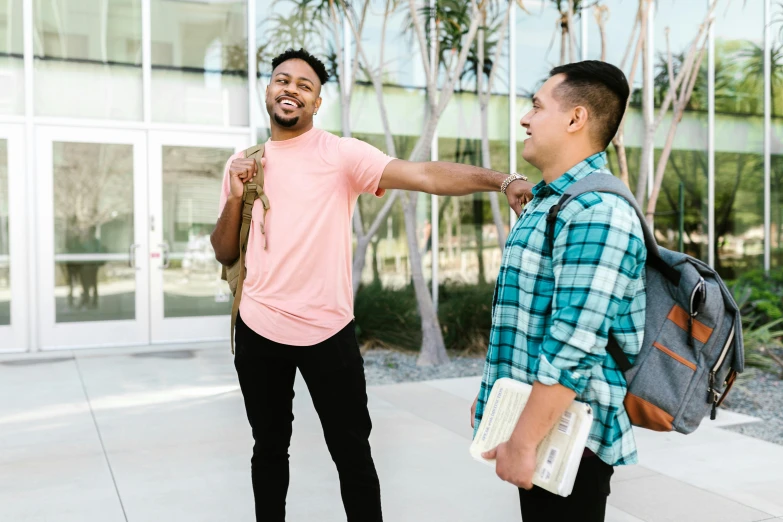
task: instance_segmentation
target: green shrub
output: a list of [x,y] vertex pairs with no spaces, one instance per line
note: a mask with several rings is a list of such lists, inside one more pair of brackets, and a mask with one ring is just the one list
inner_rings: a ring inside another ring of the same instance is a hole
[[776,269],[766,275],[763,270],[752,270],[745,273],[736,280],[726,283],[734,289],[735,297],[740,306],[743,317],[747,319],[749,325],[762,325],[783,318],[783,269]]
[[780,369],[775,360],[783,347],[783,331],[780,326],[783,321],[783,270],[778,269],[767,275],[761,270],[748,271],[735,281],[727,282],[733,290],[735,300],[742,313],[743,331],[746,364],[767,370]]
[[418,350],[421,344],[421,324],[414,292],[410,286],[398,290],[384,289],[379,283],[361,287],[356,297],[354,311],[359,342],[374,345],[386,345],[401,348]]
[[439,305],[438,314],[447,348],[475,353],[485,353],[488,343],[491,326],[492,301],[494,289],[494,285],[489,284],[471,285],[447,283],[439,287]]
[[[395,290],[383,288],[378,284],[361,287],[356,297],[355,312],[358,339],[361,343],[415,350],[419,350],[421,343],[421,323],[414,291],[411,286]],[[447,282],[439,287],[439,306],[438,315],[447,349],[482,353],[486,350],[491,324],[491,304],[494,286],[488,284],[478,285],[467,285]]]

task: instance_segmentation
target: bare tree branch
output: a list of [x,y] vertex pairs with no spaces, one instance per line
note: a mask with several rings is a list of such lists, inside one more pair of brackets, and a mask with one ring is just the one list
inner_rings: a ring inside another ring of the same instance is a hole
[[434,92],[435,88],[433,84],[433,79],[432,66],[428,54],[429,50],[426,39],[419,16],[416,9],[415,0],[409,0],[410,13],[414,28],[419,44],[425,76],[427,79],[427,90]]
[[574,0],[568,0],[567,11],[567,28],[569,43],[569,61],[574,63],[576,55],[576,45],[575,38],[573,21],[574,15]]
[[[599,29],[599,33],[601,44],[601,51],[600,60],[606,62],[607,52],[606,23],[609,17],[609,7],[602,5],[594,5],[594,16]],[[626,55],[629,51],[631,44],[629,43],[626,51]],[[635,24],[632,33],[632,37],[635,32]]]

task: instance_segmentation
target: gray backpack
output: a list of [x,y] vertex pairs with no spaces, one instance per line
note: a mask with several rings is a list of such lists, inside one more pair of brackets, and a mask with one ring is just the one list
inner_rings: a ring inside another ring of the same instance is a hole
[[744,368],[744,353],[740,312],[731,294],[717,273],[705,263],[690,256],[659,247],[635,198],[621,180],[609,174],[591,174],[572,185],[550,210],[547,219],[547,234],[550,255],[553,250],[558,212],[580,194],[591,192],[612,193],[624,198],[635,210],[642,226],[647,250],[646,273],[646,320],[643,344],[633,365],[610,333],[607,350],[625,376],[629,387],[624,404],[633,425],[657,431],[675,431],[686,434],[694,431],[708,413],[714,421],[717,409],[724,400],[736,377]]

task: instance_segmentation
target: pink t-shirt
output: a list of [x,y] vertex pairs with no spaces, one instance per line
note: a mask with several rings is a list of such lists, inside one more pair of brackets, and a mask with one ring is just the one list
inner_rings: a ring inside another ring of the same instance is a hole
[[[270,202],[265,225],[267,247],[265,251],[260,225],[263,220],[263,207],[258,199],[254,205],[246,260],[247,272],[239,313],[244,323],[261,336],[282,344],[304,346],[317,344],[333,336],[353,319],[351,220],[359,193],[374,193],[381,197],[384,191],[378,187],[384,169],[393,158],[359,140],[339,137],[319,129],[313,129],[291,140],[265,142],[264,188]],[[240,151],[228,160],[225,170],[220,205],[221,214],[230,192],[229,165],[233,159],[243,155]]]

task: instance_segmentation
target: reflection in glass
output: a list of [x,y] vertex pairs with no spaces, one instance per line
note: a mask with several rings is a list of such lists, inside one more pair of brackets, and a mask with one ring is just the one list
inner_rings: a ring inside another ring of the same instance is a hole
[[[410,266],[408,260],[408,245],[402,204],[398,201],[380,224],[378,231],[373,237],[368,247],[361,278],[363,286],[378,285],[384,288],[398,289],[410,284],[411,279]],[[421,248],[425,278],[430,277],[431,255],[426,254],[427,232],[425,220],[429,220],[430,196],[421,194],[417,206],[418,241]],[[371,195],[363,195],[359,197],[357,204],[360,210],[365,229],[369,228],[390,196],[388,192],[382,199]],[[418,137],[406,135],[396,135],[394,141],[398,157],[408,157]],[[379,134],[353,134],[356,138],[366,142],[387,153],[384,136]]]
[[[440,248],[439,271],[440,280],[454,282],[473,284],[494,284],[500,267],[502,254],[498,237],[498,229],[492,214],[488,193],[479,193],[461,197],[439,197]],[[439,138],[439,159],[443,161],[481,166],[481,140],[468,138]],[[494,141],[490,142],[490,155],[492,159],[492,168],[501,171],[507,171],[509,150],[507,141]],[[509,231],[509,211],[506,199],[502,194],[498,194],[498,201],[501,212],[503,232],[507,237]]]
[[10,325],[10,304],[11,300],[10,285],[10,267],[9,212],[8,167],[8,144],[7,140],[0,140],[0,326],[6,325]]
[[227,283],[220,279],[221,265],[216,261],[209,237],[214,227],[221,189],[224,164],[234,150],[211,148],[172,146],[163,146],[163,234],[166,253],[164,276],[164,314],[165,318],[178,317],[229,315],[231,310],[230,293]]
[[22,0],[6,0],[0,3],[0,115],[20,115],[24,113],[24,79],[23,46]]
[[723,278],[732,279],[750,269],[762,267],[764,242],[763,196],[763,69],[763,2],[730,3],[716,12],[715,33],[716,61],[715,65],[716,85],[715,103],[716,107],[715,140],[716,144],[715,167],[715,187],[716,267]]
[[783,268],[783,156],[772,156],[771,183],[771,268]]
[[207,0],[195,2],[178,2],[166,0],[152,0],[152,117],[154,121],[227,126],[248,125],[246,0]]
[[136,271],[133,265],[134,235],[134,170],[132,145],[55,142],[53,146],[54,223],[55,235],[55,293],[57,322],[73,322],[119,320],[135,319],[135,297]]
[[[708,90],[707,73],[708,66],[706,56],[702,63],[690,102],[678,127],[670,157],[668,161],[656,208],[655,229],[659,243],[666,248],[684,252],[706,262],[709,256],[708,235],[708,207],[707,192],[708,170],[707,94]],[[654,65],[654,105],[659,108],[669,89],[667,41],[672,55],[674,69],[679,71],[684,56],[698,32],[700,23],[707,14],[707,3],[683,3],[666,0],[656,4],[655,17],[655,37],[656,57]],[[670,127],[668,118],[658,129],[655,145],[662,146]],[[655,152],[656,165],[662,151],[659,147]],[[635,178],[636,169],[631,168],[631,179]],[[640,98],[634,110],[639,111]]]
[[36,115],[129,120],[142,120],[141,23],[141,0],[81,0],[49,3],[34,2],[35,104]]

